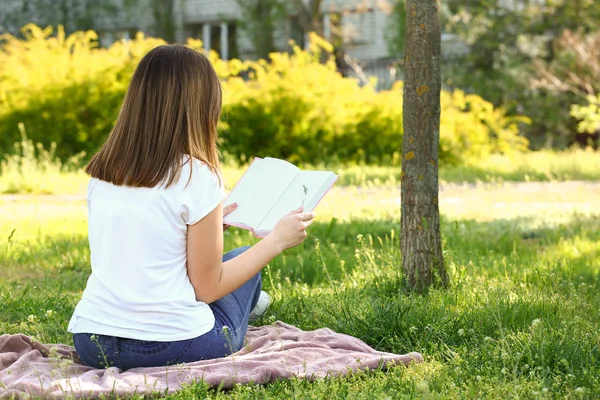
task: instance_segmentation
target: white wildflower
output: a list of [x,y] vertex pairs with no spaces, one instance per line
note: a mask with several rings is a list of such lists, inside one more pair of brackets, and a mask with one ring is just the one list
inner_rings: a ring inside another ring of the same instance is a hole
[[416,384],[416,390],[420,392],[428,392],[429,390],[429,386],[427,382],[428,381],[420,381],[420,382]]

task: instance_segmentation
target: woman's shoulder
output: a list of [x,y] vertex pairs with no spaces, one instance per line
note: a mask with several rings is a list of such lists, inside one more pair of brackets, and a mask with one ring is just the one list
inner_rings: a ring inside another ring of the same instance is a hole
[[199,159],[186,156],[183,161],[181,169],[178,183],[183,188],[187,187],[191,185],[204,187],[211,186],[215,186],[219,189],[222,180],[219,172],[214,170],[205,162]]
[[94,177],[89,177],[87,188],[87,198],[89,199],[95,190],[97,186],[103,182],[99,179]]
[[189,159],[182,167],[177,187],[181,188],[181,194],[182,204],[184,208],[184,220],[187,225],[193,225],[217,206],[222,201],[224,194],[224,189],[219,176],[207,163],[197,159]]
[[186,157],[182,162],[181,171],[181,177],[185,178],[189,175],[191,170],[192,175],[197,174],[201,178],[207,179],[215,177],[218,177],[218,172],[216,172],[205,162],[199,159],[195,158]]

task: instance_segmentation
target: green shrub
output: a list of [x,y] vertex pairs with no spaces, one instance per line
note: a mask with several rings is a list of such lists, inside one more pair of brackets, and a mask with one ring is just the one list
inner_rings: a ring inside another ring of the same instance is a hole
[[53,142],[49,149],[45,149],[41,143],[34,144],[27,136],[23,124],[18,125],[21,141],[14,144],[14,154],[7,155],[0,163],[0,193],[30,193],[34,194],[75,193],[85,186],[88,178],[83,171],[79,169],[84,153],[76,154],[63,162],[55,156],[57,145]]
[[[337,72],[327,43],[312,38],[313,48],[308,53],[295,46],[293,54],[272,54],[269,63],[263,61],[246,63],[245,68],[252,72],[249,82],[237,77],[228,77],[225,81],[225,114],[224,146],[229,153],[243,160],[246,155],[275,155],[297,162],[317,163],[323,159],[334,158],[344,161],[369,162],[399,162],[403,134],[402,107],[402,82],[397,83],[391,90],[376,92],[373,84],[361,87],[353,79],[341,77]],[[441,100],[442,114],[440,133],[440,163],[459,164],[469,160],[481,159],[491,154],[526,150],[528,141],[519,136],[518,123],[529,121],[522,117],[507,117],[503,109],[494,107],[477,95],[466,95],[463,91],[442,92]],[[328,57],[326,64],[316,61]]]
[[67,37],[61,26],[53,37],[51,28],[41,29],[34,25],[23,27],[24,41],[6,34],[1,37],[4,41],[0,54],[0,150],[0,154],[11,150],[13,143],[19,141],[18,125],[21,121],[26,125],[31,139],[48,147],[54,142],[58,144],[56,152],[63,160],[80,151],[93,152],[102,143],[105,136],[111,130],[133,70],[142,55],[162,41],[141,38],[130,42],[117,42],[108,49],[96,49],[97,36],[93,31],[75,33]]
[[[362,87],[353,79],[343,77],[337,73],[329,44],[313,36],[310,49],[306,51],[295,46],[293,53],[273,53],[268,61],[245,62],[220,60],[215,52],[208,54],[222,80],[225,95],[222,131],[224,152],[237,162],[253,156],[271,156],[285,158],[293,162],[318,164],[324,161],[399,163],[403,132],[402,121],[402,83],[397,84],[390,91],[376,92],[374,83]],[[18,141],[18,123],[25,123],[33,141],[47,147],[54,142],[58,144],[56,154],[63,160],[82,150],[90,154],[99,147],[112,127],[132,73],[140,58],[150,49],[165,42],[158,39],[148,39],[138,34],[135,40],[117,42],[107,49],[97,48],[95,32],[79,32],[67,37],[60,27],[54,37],[51,28],[41,29],[33,25],[24,27],[24,41],[5,34],[0,59],[0,154],[12,152],[12,144]],[[519,136],[516,118],[508,118],[503,110],[496,108],[478,96],[458,92],[442,92],[442,109],[440,162],[460,164],[468,160],[476,160],[493,153],[505,153],[526,148],[526,141]],[[199,40],[188,40],[187,46],[200,50],[203,46]]]
[[571,115],[579,120],[578,130],[582,133],[594,133],[600,130],[600,93],[596,96],[591,95],[587,97],[588,104],[583,106],[579,105],[573,105],[571,108]]

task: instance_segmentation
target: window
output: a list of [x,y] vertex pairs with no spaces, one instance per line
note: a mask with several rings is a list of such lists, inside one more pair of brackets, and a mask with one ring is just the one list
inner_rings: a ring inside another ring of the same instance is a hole
[[228,22],[203,23],[187,25],[186,29],[186,37],[189,37],[202,40],[206,50],[213,50],[220,54],[222,59],[238,58],[237,39],[237,26],[233,20]]
[[[236,58],[238,57],[237,46],[237,28],[235,22],[225,22],[223,23],[211,25],[210,31],[211,41],[210,39],[211,49],[220,54],[222,58],[227,59]],[[225,49],[227,50],[227,54],[223,54]]]

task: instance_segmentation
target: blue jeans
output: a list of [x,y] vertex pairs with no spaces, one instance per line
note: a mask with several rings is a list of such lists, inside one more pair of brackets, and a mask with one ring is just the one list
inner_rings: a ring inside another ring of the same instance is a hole
[[[73,335],[76,351],[81,359],[86,365],[96,368],[117,367],[123,370],[139,367],[150,367],[172,365],[188,362],[224,357],[237,351],[242,348],[248,325],[249,314],[256,304],[260,295],[262,284],[260,272],[238,289],[209,305],[213,312],[216,320],[213,329],[207,333],[192,339],[170,342],[146,341],[102,335],[95,335],[91,333],[78,333]],[[246,251],[249,247],[242,247],[226,253],[223,257],[223,262],[231,259]]]

